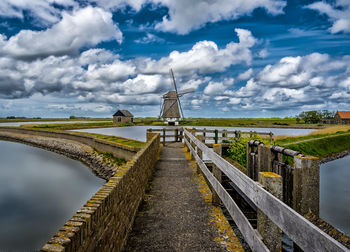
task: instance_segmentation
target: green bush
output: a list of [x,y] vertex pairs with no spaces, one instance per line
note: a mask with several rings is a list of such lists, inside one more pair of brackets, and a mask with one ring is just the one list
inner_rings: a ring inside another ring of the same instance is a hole
[[247,136],[239,138],[233,138],[229,148],[228,151],[228,155],[229,157],[237,162],[241,165],[245,167],[246,167],[247,163],[246,156],[247,147],[247,143],[251,140],[257,140],[262,142],[266,144],[268,142],[267,140],[263,140],[262,137],[256,134],[251,135],[253,136]]

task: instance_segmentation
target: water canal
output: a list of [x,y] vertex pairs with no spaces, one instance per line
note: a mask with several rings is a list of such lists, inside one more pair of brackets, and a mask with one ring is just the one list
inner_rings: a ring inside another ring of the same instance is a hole
[[[104,134],[109,135],[113,135],[136,139],[142,141],[146,141],[146,133],[147,129],[151,128],[156,129],[161,129],[165,126],[132,126],[128,127],[118,127],[106,128],[84,129],[80,129],[76,131]],[[196,128],[219,129],[217,130],[226,129],[230,131],[238,130],[246,132],[249,131],[264,132],[269,133],[267,132],[272,132],[275,136],[280,135],[302,135],[307,134],[315,130],[313,129],[303,129],[281,128],[256,128],[234,127],[211,127],[196,126]],[[187,127],[192,128],[191,125]],[[170,126],[165,128],[171,128]]]
[[92,197],[104,183],[104,180],[97,177],[84,164],[61,155],[41,149],[26,145],[12,142],[0,141],[0,170],[1,174],[0,181],[0,251],[38,251],[57,231],[86,201]]
[[343,158],[332,161],[321,165],[320,172],[320,215],[323,219],[337,228],[348,235],[350,235],[350,183],[350,155]]

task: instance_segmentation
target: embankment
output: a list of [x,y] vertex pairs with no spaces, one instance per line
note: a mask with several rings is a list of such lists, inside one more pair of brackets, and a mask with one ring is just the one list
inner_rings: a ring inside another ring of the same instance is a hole
[[0,132],[15,133],[22,134],[26,134],[34,136],[50,137],[53,138],[70,140],[84,144],[89,146],[99,151],[108,153],[112,153],[114,156],[128,160],[129,160],[142,148],[136,147],[128,146],[116,143],[112,143],[98,139],[94,136],[82,134],[71,132],[53,131],[41,130],[30,129],[17,127],[0,127]]
[[284,145],[284,147],[301,152],[305,155],[314,156],[319,157],[323,162],[327,162],[335,159],[343,157],[350,153],[350,133],[348,134],[344,134],[324,137],[322,138],[311,139],[306,141],[302,141],[297,143],[293,143]]
[[159,134],[155,133],[147,133],[147,143],[133,158],[120,168],[100,190],[69,220],[64,225],[43,247],[41,251],[63,251],[67,252],[74,251],[120,251],[123,247],[133,223],[137,210],[142,198],[149,179],[153,171],[154,166],[159,156],[160,140]]
[[0,140],[12,141],[26,144],[41,148],[61,154],[66,156],[70,158],[78,160],[84,163],[99,177],[106,180],[113,176],[117,167],[111,163],[107,163],[103,161],[103,157],[94,151],[90,146],[86,145],[73,141],[64,139],[48,137],[44,137],[27,134],[23,134],[6,132],[0,130]]
[[[126,146],[105,142],[90,136],[61,132],[54,132],[8,127],[0,127],[0,139],[22,142],[54,151],[71,157],[76,158],[88,163],[92,155],[93,148],[103,152],[116,153],[118,157],[126,153],[127,157],[131,157],[127,163],[119,167],[113,167],[112,172],[105,178],[109,181],[103,185],[100,190],[75,213],[42,248],[41,251],[48,251],[52,252],[65,251],[120,251],[123,247],[130,231],[138,208],[143,196],[150,177],[153,171],[155,163],[159,157],[160,143],[160,138],[158,133],[147,133],[147,144],[142,148],[138,148]],[[90,162],[97,162],[93,157]]]

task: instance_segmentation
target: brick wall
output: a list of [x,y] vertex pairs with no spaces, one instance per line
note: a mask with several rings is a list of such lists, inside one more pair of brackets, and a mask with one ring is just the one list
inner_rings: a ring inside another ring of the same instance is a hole
[[74,216],[64,224],[64,225],[43,247],[40,251],[85,251],[120,251],[123,247],[126,241],[128,234],[131,229],[137,210],[142,198],[149,179],[152,173],[155,163],[159,156],[160,138],[158,133],[147,133],[147,145],[143,148],[106,183],[102,187]]

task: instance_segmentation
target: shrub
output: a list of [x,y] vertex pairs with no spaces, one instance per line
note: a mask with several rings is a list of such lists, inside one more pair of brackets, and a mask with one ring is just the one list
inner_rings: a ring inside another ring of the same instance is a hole
[[237,162],[241,165],[245,167],[246,167],[247,163],[246,156],[247,147],[247,143],[251,140],[257,140],[265,143],[269,142],[267,140],[263,140],[261,136],[260,136],[255,133],[251,136],[252,137],[248,136],[237,138],[233,138],[229,148],[228,151],[228,155],[229,157]]

